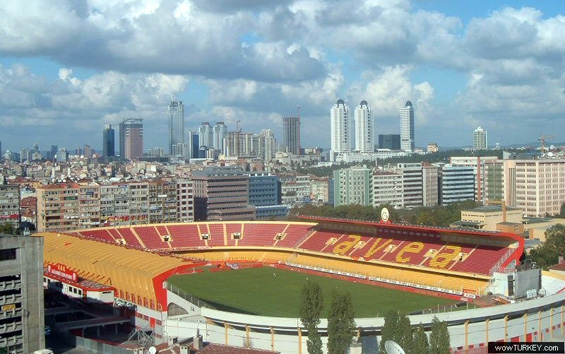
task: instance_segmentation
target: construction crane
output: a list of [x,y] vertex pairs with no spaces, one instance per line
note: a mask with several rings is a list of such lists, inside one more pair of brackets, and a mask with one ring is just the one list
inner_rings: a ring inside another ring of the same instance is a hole
[[538,140],[540,143],[540,147],[541,155],[544,155],[545,153],[545,145],[547,140],[556,137],[553,135],[548,136],[542,135],[541,135]]

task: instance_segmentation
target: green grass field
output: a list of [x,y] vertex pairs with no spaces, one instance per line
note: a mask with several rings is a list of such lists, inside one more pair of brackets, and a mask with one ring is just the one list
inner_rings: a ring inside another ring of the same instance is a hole
[[428,296],[329,278],[267,267],[214,272],[206,272],[194,274],[173,276],[167,281],[179,288],[221,310],[258,315],[282,317],[298,317],[298,311],[300,303],[300,291],[307,278],[320,284],[325,300],[324,317],[326,317],[330,307],[332,293],[334,289],[340,292],[351,292],[356,318],[383,316],[389,309],[396,309],[407,314],[414,311],[452,304],[456,301],[432,296]]

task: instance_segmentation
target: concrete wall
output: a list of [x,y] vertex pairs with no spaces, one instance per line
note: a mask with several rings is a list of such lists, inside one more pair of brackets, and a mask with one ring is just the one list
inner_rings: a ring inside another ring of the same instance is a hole
[[[565,324],[565,294],[557,294],[548,297],[493,307],[436,314],[430,314],[410,316],[410,320],[413,325],[423,324],[428,327],[435,316],[448,323],[452,347],[461,349],[483,346],[489,341],[509,341],[516,338],[521,341],[551,339],[553,335],[564,335],[563,324]],[[181,318],[170,318],[165,322],[168,334],[174,333],[180,339],[195,336],[197,328],[206,340],[214,343],[241,346],[247,343],[256,348],[279,351],[285,353],[306,353],[306,336],[301,332],[299,318],[279,318],[238,314],[202,308],[200,319],[188,316]],[[384,324],[384,318],[356,318],[356,323],[360,330],[364,353],[372,354],[377,352],[381,328]],[[328,321],[322,320],[319,327],[324,337]],[[322,339],[326,344],[326,337]]]

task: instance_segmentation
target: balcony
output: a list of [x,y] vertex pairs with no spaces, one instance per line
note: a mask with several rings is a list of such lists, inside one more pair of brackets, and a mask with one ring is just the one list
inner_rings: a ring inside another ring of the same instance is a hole
[[1,338],[0,341],[0,347],[12,346],[20,344],[23,344],[23,335],[17,335],[19,336],[15,336],[6,338]]
[[18,331],[22,331],[22,322],[20,321],[16,322],[8,323],[0,325],[0,334],[3,335],[3,334]]
[[11,280],[9,281],[1,282],[0,285],[0,291],[12,290],[21,289],[21,280]]
[[22,295],[20,294],[10,294],[12,295],[8,295],[0,296],[0,306],[8,304],[19,303],[21,303],[22,299]]
[[22,315],[22,309],[17,309],[15,310],[0,312],[0,320],[5,319],[17,317],[21,317]]

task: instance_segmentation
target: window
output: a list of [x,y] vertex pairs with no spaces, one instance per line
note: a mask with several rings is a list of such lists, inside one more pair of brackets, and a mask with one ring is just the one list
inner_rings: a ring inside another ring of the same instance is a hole
[[6,249],[0,250],[0,261],[13,260],[17,259],[16,258],[16,249],[14,248],[12,249]]

